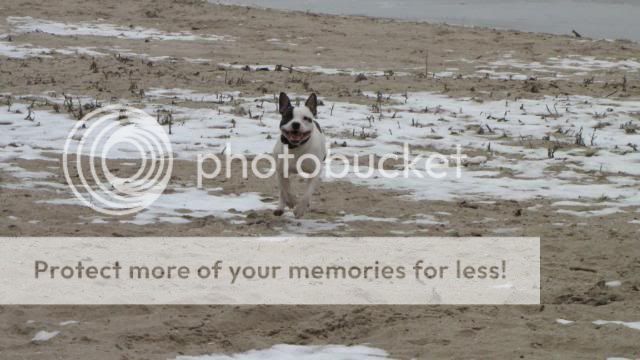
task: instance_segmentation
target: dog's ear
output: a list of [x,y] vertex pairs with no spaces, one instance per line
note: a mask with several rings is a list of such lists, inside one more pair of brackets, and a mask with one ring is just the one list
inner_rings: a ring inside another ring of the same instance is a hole
[[279,112],[282,114],[290,108],[291,106],[290,100],[286,93],[282,92],[281,91],[279,98]]
[[317,116],[317,97],[315,93],[312,93],[307,100],[305,104],[306,107],[309,108],[314,116]]

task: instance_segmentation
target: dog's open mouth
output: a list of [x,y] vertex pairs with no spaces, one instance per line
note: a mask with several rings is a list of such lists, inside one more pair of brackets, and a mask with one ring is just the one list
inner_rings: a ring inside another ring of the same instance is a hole
[[289,131],[283,130],[282,132],[289,142],[294,143],[299,143],[309,138],[311,134],[311,131],[304,132],[296,131]]

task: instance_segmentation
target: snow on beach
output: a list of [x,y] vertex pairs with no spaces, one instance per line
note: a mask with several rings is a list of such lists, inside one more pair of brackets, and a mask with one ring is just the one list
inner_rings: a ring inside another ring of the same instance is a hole
[[46,58],[51,56],[48,53],[52,52],[50,48],[35,47],[30,44],[14,44],[10,42],[6,41],[0,41],[0,56],[17,59],[21,59],[29,57],[37,57]]
[[98,22],[89,22],[67,23],[43,19],[36,19],[28,16],[24,17],[11,16],[6,18],[11,27],[11,30],[18,33],[26,33],[39,32],[61,36],[90,36],[111,37],[123,39],[136,40],[152,39],[157,40],[200,41],[233,41],[232,37],[208,34],[206,35],[197,35],[186,31],[178,32],[167,32],[152,28],[146,28],[138,26],[124,26]]
[[[632,148],[639,140],[634,131],[637,121],[634,117],[640,110],[639,102],[621,102],[583,97],[547,98],[540,100],[501,101],[478,103],[470,99],[455,99],[427,93],[411,93],[405,98],[400,95],[390,96],[397,103],[383,107],[383,114],[373,113],[368,106],[337,102],[328,104],[318,119],[334,144],[333,153],[346,155],[359,154],[366,160],[366,155],[401,154],[405,140],[412,148],[412,155],[427,154],[434,151],[449,155],[458,144],[467,152],[481,152],[483,156],[474,157],[478,163],[468,167],[460,179],[452,179],[454,170],[448,167],[446,181],[430,178],[387,179],[383,177],[360,179],[350,172],[349,180],[373,186],[398,187],[412,191],[415,197],[425,199],[453,200],[466,196],[504,197],[519,200],[541,197],[571,199],[612,200],[601,204],[637,205],[639,200],[634,185],[640,168],[628,165],[640,161],[640,154]],[[265,137],[277,135],[278,116],[268,99],[237,99],[241,105],[220,106],[222,113],[238,111],[238,106],[262,118],[258,121],[248,122],[233,121],[238,116],[231,116],[220,122],[227,124],[226,129],[215,129],[233,135],[230,139],[211,141],[206,146],[223,149],[229,141],[233,153],[262,153],[270,151],[272,144]],[[161,90],[151,91],[151,96],[197,101],[207,95],[173,89],[165,92]],[[210,111],[201,109],[195,111],[176,108],[177,118],[199,119],[203,121],[212,116]],[[558,147],[551,158],[547,146]],[[598,181],[603,175],[609,175],[606,182]],[[326,114],[332,106],[332,115]]]
[[130,49],[116,46],[109,46],[97,47],[91,46],[87,47],[69,46],[56,48],[40,47],[27,43],[19,43],[11,41],[2,41],[3,36],[0,36],[0,57],[2,56],[13,59],[40,58],[51,58],[55,55],[100,57],[109,56],[115,56],[135,58],[155,62],[171,62],[184,61],[192,63],[208,63],[212,60],[208,59],[183,57],[180,58],[166,55],[160,56],[154,56],[144,53],[138,53]]
[[[285,360],[289,359],[312,360],[346,360],[391,359],[388,354],[383,350],[361,345],[355,346],[330,345],[322,346],[305,346],[280,344],[275,345],[268,349],[258,350],[251,350],[246,352],[233,354],[215,354],[195,356],[179,356],[173,360],[257,360],[272,359]],[[636,322],[608,321],[598,320],[593,322],[594,325],[608,325],[612,324],[619,325],[634,329],[640,329],[640,323]],[[556,319],[556,323],[563,325],[571,325],[575,323],[574,321],[562,319]],[[608,359],[615,359],[611,357]]]
[[239,64],[219,63],[218,66],[229,69],[256,71],[275,71],[278,69],[286,71],[291,70],[300,72],[304,72],[328,75],[335,75],[356,76],[361,75],[374,77],[393,76],[410,76],[410,72],[397,72],[390,70],[385,71],[373,70],[367,70],[347,68],[343,69],[329,68],[318,66],[296,66],[292,68],[288,66],[285,67],[281,65],[249,65]]
[[38,331],[32,339],[31,341],[34,342],[45,342],[50,340],[60,334],[60,331],[54,331],[50,332],[43,330],[39,331]]
[[82,47],[74,46],[59,48],[52,48],[38,47],[28,43],[24,43],[18,44],[14,42],[0,40],[0,56],[16,59],[21,59],[33,57],[40,58],[51,58],[54,54],[58,54],[74,56],[83,55],[95,57],[100,56],[105,56],[108,54],[97,51],[95,47]]
[[594,325],[612,325],[610,324],[617,325],[621,325],[628,328],[638,330],[640,330],[640,321],[636,322],[613,321],[612,321],[598,320],[593,322]]
[[[328,102],[320,109],[319,121],[331,142],[333,155],[360,156],[359,166],[349,166],[343,179],[364,186],[410,191],[406,199],[456,201],[468,199],[479,201],[498,199],[527,200],[541,198],[557,199],[555,206],[558,212],[579,217],[603,216],[631,210],[627,208],[640,206],[638,191],[640,167],[629,165],[640,163],[640,136],[637,132],[640,102],[601,99],[578,96],[532,100],[478,102],[471,99],[456,99],[430,93],[380,95],[364,94],[379,101],[373,106],[341,102]],[[195,160],[198,154],[218,154],[227,153],[251,155],[269,153],[278,134],[279,115],[271,95],[257,98],[243,97],[241,93],[207,94],[181,89],[150,89],[142,106],[151,115],[162,109],[172,111],[174,118],[170,139],[176,159]],[[34,110],[34,121],[25,120],[28,105],[18,97],[9,112],[5,105],[0,110],[3,131],[0,136],[0,147],[4,148],[2,161],[9,164],[17,159],[51,159],[45,154],[61,152],[68,133],[75,122],[66,114],[43,110]],[[202,217],[212,212],[223,218],[242,218],[241,212],[259,209],[271,209],[274,200],[267,201],[257,194],[222,195],[198,189],[177,189],[176,193],[163,195],[159,201],[130,221],[141,225],[155,221],[185,222],[179,211],[189,204],[202,202],[203,206],[192,209],[191,217]],[[380,157],[386,154],[402,155],[408,149],[411,159],[423,157],[414,163],[394,162],[394,169],[409,176],[385,177],[377,166],[369,167],[369,155]],[[444,178],[429,177],[426,158],[436,151],[446,157],[455,154],[458,145],[468,157],[458,178],[454,160],[436,161],[432,172],[442,174]],[[46,185],[47,174],[22,174],[19,167],[12,165],[4,169],[17,176],[28,176]],[[108,154],[114,158],[135,158],[139,154],[123,148]],[[52,94],[33,98],[41,102],[60,103],[64,100]],[[334,175],[345,169],[345,163],[336,160],[327,167]],[[365,219],[356,214],[348,214],[337,221],[342,224]],[[206,107],[188,108],[190,102],[208,103]],[[73,204],[74,200],[61,198],[52,201],[63,204]],[[177,105],[160,104],[165,99],[172,99]],[[220,208],[210,209],[211,204],[227,204]],[[380,218],[375,221],[391,221],[395,219]],[[372,176],[361,176],[370,171]]]
[[391,359],[386,352],[382,350],[361,345],[355,346],[330,345],[320,346],[313,346],[291,345],[280,344],[264,350],[252,350],[242,353],[228,355],[222,354],[216,354],[197,356],[179,356],[174,360],[267,360],[271,359],[286,360],[368,360]]
[[[176,32],[167,32],[156,29],[137,26],[125,26],[103,23],[98,21],[71,23],[66,23],[43,19],[37,19],[30,17],[9,16],[5,19],[10,26],[10,33],[17,34],[41,33],[59,36],[89,36],[106,37],[129,40],[141,40],[150,39],[164,41],[234,41],[233,37],[208,34],[198,35],[186,31]],[[105,47],[99,49],[93,46],[85,47],[74,46],[70,47],[55,48],[34,46],[28,43],[15,42],[9,34],[0,34],[0,56],[17,59],[21,59],[34,57],[39,58],[51,58],[53,54],[73,56],[84,55],[94,57],[99,57],[114,54],[118,54],[155,61],[174,61],[172,56],[152,56],[117,47]],[[208,59],[199,59],[183,58],[183,60],[193,62],[208,62]]]
[[[636,330],[640,330],[640,322],[628,322],[622,321],[600,320],[595,320],[590,323],[597,326],[604,326],[619,325],[627,328]],[[575,324],[577,321],[568,320],[558,318],[560,319],[556,319],[556,323],[563,325],[568,325]]]
[[73,46],[58,48],[39,47],[28,43],[19,43],[12,41],[7,41],[2,39],[8,39],[8,36],[4,36],[0,35],[0,56],[14,59],[37,58],[52,58],[54,54],[74,56],[83,55],[95,57],[105,56],[109,54],[98,51],[96,47],[85,47]]
[[513,52],[505,52],[492,61],[483,61],[463,59],[453,59],[446,62],[453,62],[457,61],[475,65],[475,74],[469,77],[483,77],[500,80],[524,80],[535,79],[553,81],[584,77],[596,72],[619,71],[624,71],[628,73],[638,73],[640,69],[640,62],[634,58],[621,60],[612,58],[597,58],[592,56],[570,55],[562,57],[552,57],[539,61],[527,61],[515,58]]
[[589,72],[603,70],[617,69],[632,72],[638,72],[640,69],[640,63],[636,59],[616,60],[612,59],[604,60],[589,56],[571,55],[564,57],[551,57],[543,62],[533,62],[529,63],[519,60],[513,58],[511,53],[505,53],[501,59],[488,63],[493,67],[509,67],[519,69],[529,70],[541,73],[546,73],[563,70],[568,70],[582,72]]

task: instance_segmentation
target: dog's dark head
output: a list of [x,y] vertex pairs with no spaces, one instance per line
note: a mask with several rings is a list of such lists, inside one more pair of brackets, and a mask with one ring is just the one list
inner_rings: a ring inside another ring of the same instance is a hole
[[317,97],[313,92],[306,101],[305,106],[294,108],[291,103],[289,97],[284,93],[280,93],[279,102],[279,109],[282,116],[280,127],[283,142],[292,145],[302,144],[308,140],[317,126],[315,120],[317,113]]

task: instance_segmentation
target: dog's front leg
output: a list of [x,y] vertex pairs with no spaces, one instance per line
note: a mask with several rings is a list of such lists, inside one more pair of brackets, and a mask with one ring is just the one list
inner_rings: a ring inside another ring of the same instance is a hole
[[279,166],[276,171],[277,173],[279,193],[279,201],[277,209],[274,211],[274,215],[280,216],[284,213],[285,205],[293,209],[295,206],[295,200],[294,196],[290,193],[290,183],[287,172],[286,176],[284,172],[288,170],[282,168],[284,167]]
[[316,188],[319,184],[321,180],[320,174],[309,179],[307,188],[302,198],[295,208],[294,210],[294,214],[296,218],[301,218],[305,213],[308,209],[311,197],[313,194]]

